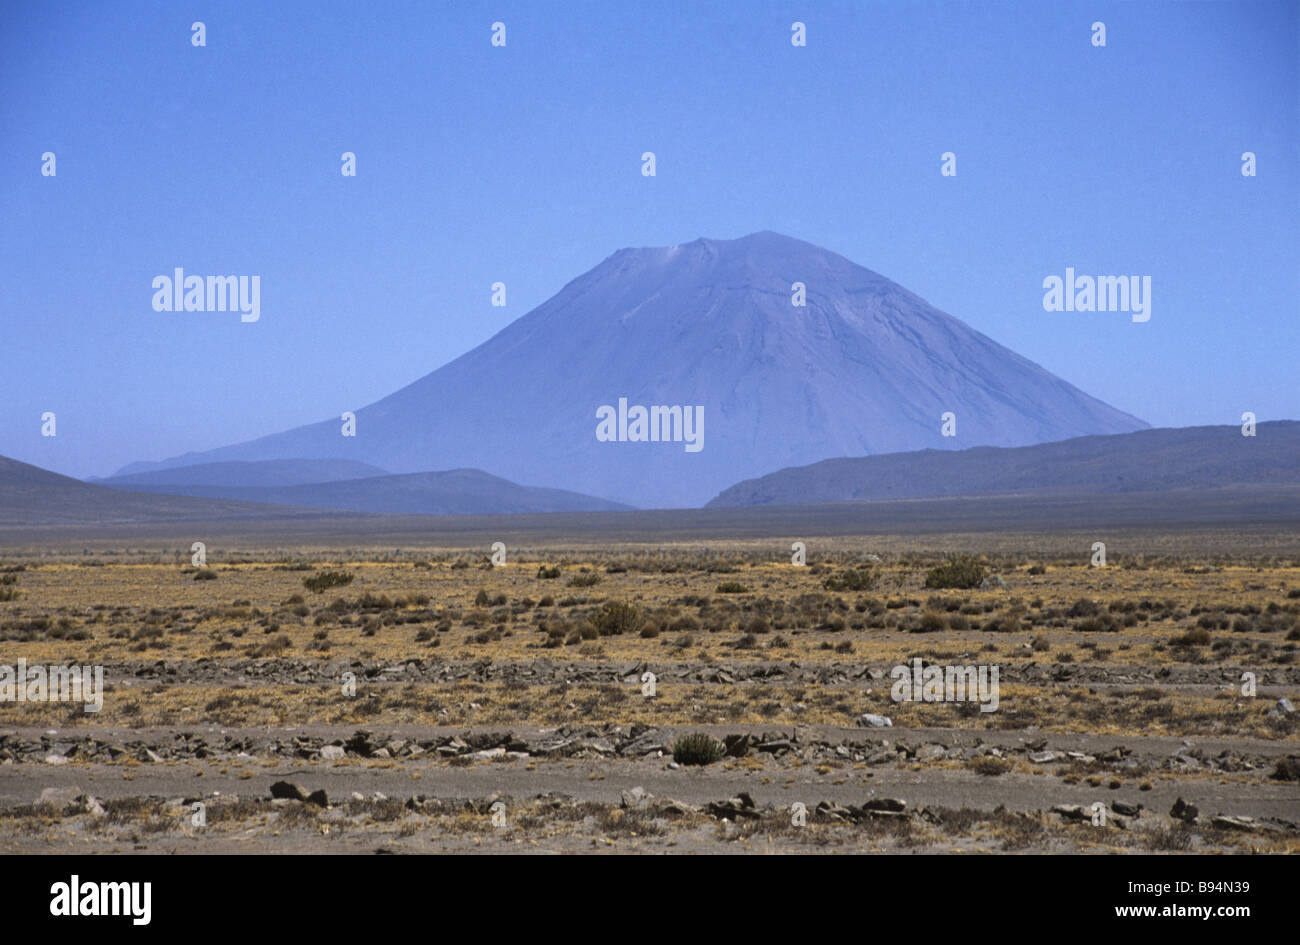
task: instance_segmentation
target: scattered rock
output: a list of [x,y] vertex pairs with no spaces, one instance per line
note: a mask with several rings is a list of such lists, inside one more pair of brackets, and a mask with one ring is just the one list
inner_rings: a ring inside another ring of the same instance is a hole
[[1175,802],[1170,812],[1170,816],[1190,824],[1196,821],[1199,811],[1196,806],[1185,803],[1181,797],[1178,797]]
[[274,799],[286,799],[302,801],[307,800],[308,795],[299,787],[291,782],[283,781],[277,781],[271,785],[270,790],[271,797]]
[[685,816],[694,812],[694,808],[681,802],[667,798],[655,798],[652,805],[652,810],[657,816],[674,817]]
[[75,786],[67,787],[48,787],[42,790],[36,802],[37,806],[46,805],[54,807],[61,812],[73,805],[82,794],[81,788]]
[[637,786],[621,792],[621,807],[631,809],[640,809],[646,807],[650,797],[643,787]]
[[1220,815],[1212,818],[1211,826],[1220,829],[1253,832],[1260,828],[1253,818],[1243,816],[1230,816]]
[[725,752],[725,756],[732,757],[743,757],[749,752],[753,739],[749,734],[733,734],[725,736],[724,740]]
[[892,720],[888,717],[881,715],[870,713],[864,713],[859,720],[860,725],[867,727],[892,727]]
[[1273,771],[1270,775],[1271,780],[1288,781],[1300,781],[1300,756],[1290,756],[1278,760]]
[[822,801],[815,807],[814,814],[816,818],[834,820],[844,822],[851,822],[854,818],[854,811],[839,805],[826,801]]
[[707,805],[708,812],[717,818],[734,821],[742,817],[752,819],[761,816],[751,796],[745,792],[740,792],[734,797],[726,801],[712,802]]
[[1091,811],[1079,805],[1054,805],[1051,809],[1052,812],[1057,814],[1068,820],[1087,822],[1091,823],[1092,817]]
[[346,755],[346,751],[343,747],[335,745],[324,745],[320,750],[320,759],[328,761],[334,761],[343,759]]

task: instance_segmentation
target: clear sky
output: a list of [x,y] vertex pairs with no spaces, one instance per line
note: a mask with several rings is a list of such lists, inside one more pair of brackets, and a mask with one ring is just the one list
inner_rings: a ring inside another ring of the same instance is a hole
[[[979,3],[681,2],[67,3],[0,5],[0,453],[73,475],[106,475],[125,463],[215,447],[327,418],[374,401],[469,350],[619,248],[734,237],[769,228],[823,246],[881,273],[1088,392],[1159,427],[1300,417],[1300,20],[1297,3]],[[1069,265],[1080,273],[1152,276],[1152,320],[1135,325],[1126,314],[1044,312],[1042,280]],[[154,312],[152,279],[178,266],[190,273],[260,275],[261,321],[247,325],[230,313]],[[506,282],[508,307],[491,307],[490,285]],[[41,437],[42,412],[57,413],[57,437]],[[940,176],[940,154],[956,153],[957,177]],[[807,47],[790,45],[793,21],[807,23]],[[640,175],[642,152],[656,152],[657,177]],[[340,174],[342,152],[357,154],[357,177]],[[1257,177],[1242,177],[1242,152],[1257,154]],[[193,21],[206,23],[206,48],[190,45]],[[506,23],[506,47],[491,46],[492,22]],[[1106,23],[1106,47],[1092,46],[1092,22]],[[57,176],[41,176],[43,153],[55,153]],[[507,387],[483,396],[528,396]]]

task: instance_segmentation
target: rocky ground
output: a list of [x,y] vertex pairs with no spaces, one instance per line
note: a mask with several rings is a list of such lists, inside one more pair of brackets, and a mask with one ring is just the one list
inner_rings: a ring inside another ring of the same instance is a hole
[[96,850],[116,852],[439,850],[465,849],[743,849],[1007,851],[1300,850],[1300,756],[1291,745],[1259,740],[1102,737],[943,730],[705,727],[726,749],[721,761],[704,767],[674,763],[670,747],[684,730],[606,725],[488,731],[400,727],[368,730],[91,730],[11,733],[0,737],[0,843],[9,852]]
[[[66,702],[0,703],[0,848],[7,852],[1099,852],[1300,852],[1300,666],[1295,662],[1300,570],[1294,563],[1154,562],[1098,574],[1074,563],[991,562],[999,572],[972,589],[935,592],[924,585],[933,560],[872,561],[859,555],[825,567],[791,568],[739,553],[734,558],[658,555],[651,566],[589,557],[554,567],[535,560],[508,570],[466,566],[462,559],[346,562],[356,586],[307,594],[303,581],[319,568],[250,559],[200,581],[196,568],[105,561],[10,564],[9,599],[0,604],[0,663],[95,664],[104,670],[103,710]],[[995,712],[969,701],[897,701],[891,692],[893,668],[996,665],[1001,690]],[[688,734],[715,746],[717,757],[697,758],[677,750]]]

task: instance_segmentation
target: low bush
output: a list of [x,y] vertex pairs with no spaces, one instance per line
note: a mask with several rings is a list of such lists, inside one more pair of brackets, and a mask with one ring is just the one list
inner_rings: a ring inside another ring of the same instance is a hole
[[723,757],[725,746],[719,741],[706,733],[697,732],[681,736],[674,744],[672,750],[673,758],[678,764],[703,766],[716,762]]
[[978,588],[987,575],[986,568],[975,557],[959,555],[932,569],[927,573],[924,586],[928,589],[971,589]]
[[310,577],[302,579],[305,588],[316,593],[322,593],[328,588],[349,585],[354,579],[352,572],[323,570]]

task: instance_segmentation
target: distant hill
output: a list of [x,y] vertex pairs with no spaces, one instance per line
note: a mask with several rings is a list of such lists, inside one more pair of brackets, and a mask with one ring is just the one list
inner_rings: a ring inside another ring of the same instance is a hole
[[[129,488],[85,482],[0,456],[0,526],[64,524],[158,523],[176,521],[207,521],[328,517],[350,513],[445,515],[500,515],[627,510],[627,506],[570,492],[522,486],[478,470],[456,470],[295,485],[248,487],[176,483],[136,483]],[[265,470],[243,469],[252,481],[292,474],[291,468]],[[197,472],[198,479],[214,474]]]
[[164,522],[241,520],[304,515],[320,517],[321,511],[283,508],[245,502],[125,492],[60,475],[38,467],[0,456],[0,525],[95,524],[147,524]]
[[[341,437],[338,417],[219,449],[126,467],[122,473],[227,460],[351,457],[404,474],[434,469],[483,468],[505,477],[653,507],[696,507],[738,479],[827,458],[982,445],[1013,446],[1142,429],[1148,424],[1083,392],[885,277],[826,249],[776,233],[762,232],[731,240],[701,239],[675,246],[621,249],[473,350],[356,413],[356,437]],[[628,408],[616,428],[597,434],[600,408],[617,408],[624,397]],[[955,413],[958,438],[942,437],[943,414]],[[640,410],[656,425],[642,430]]]
[[782,470],[730,486],[707,504],[709,508],[792,505],[901,498],[1020,493],[1106,494],[1253,484],[1295,485],[1300,482],[1300,421],[1272,421],[1258,424],[1255,437],[1243,437],[1239,426],[1213,426],[1150,430],[1105,436],[1091,436],[1016,448],[978,447],[960,451],[926,450],[856,458],[840,458]]
[[104,479],[88,480],[99,484],[129,489],[139,486],[168,485],[187,485],[249,487],[270,487],[332,482],[388,475],[390,471],[366,463],[343,459],[285,459],[254,462],[241,461],[208,463],[142,472],[128,472],[130,466],[120,474]]
[[[348,511],[389,514],[488,515],[622,510],[630,507],[613,502],[562,490],[523,486],[475,469],[458,469],[449,471],[391,475],[295,485],[252,486],[162,483],[136,483],[140,476],[120,477],[107,481],[116,488],[129,488],[118,484],[131,479],[134,491]],[[162,478],[185,470],[164,470],[143,475]],[[260,466],[255,463],[213,465]]]

